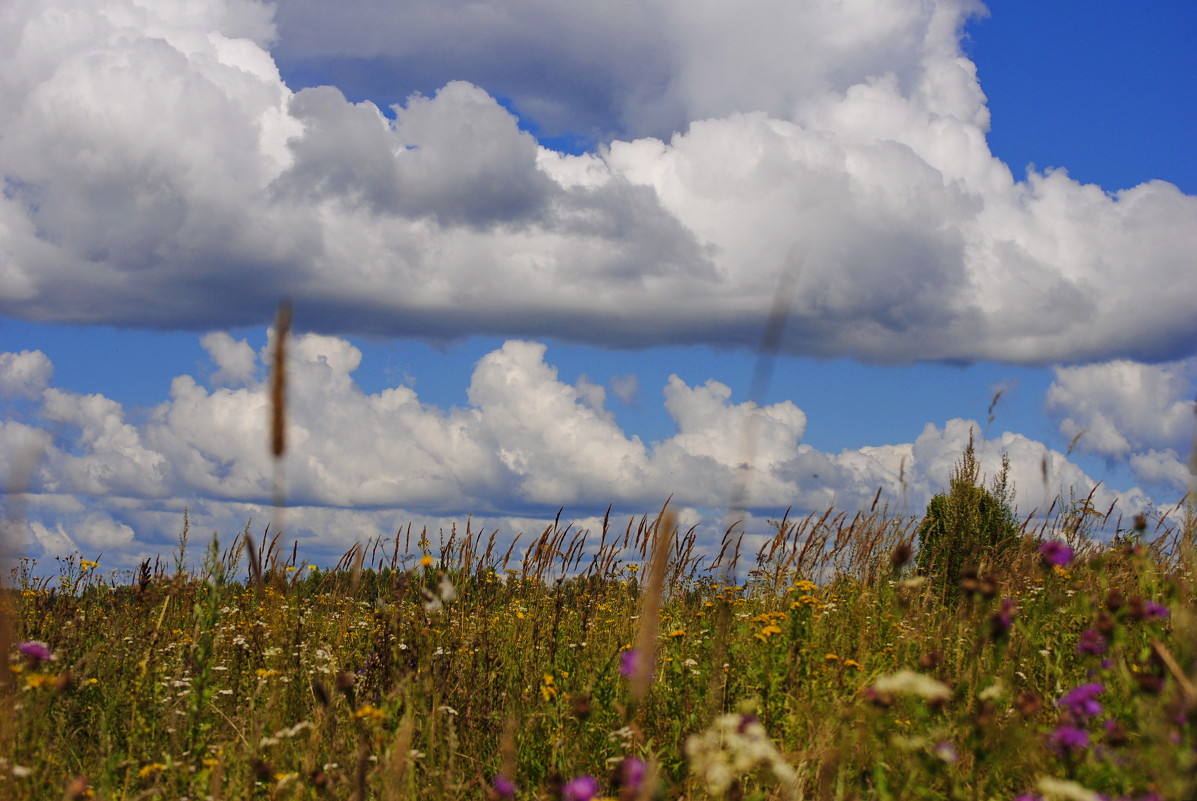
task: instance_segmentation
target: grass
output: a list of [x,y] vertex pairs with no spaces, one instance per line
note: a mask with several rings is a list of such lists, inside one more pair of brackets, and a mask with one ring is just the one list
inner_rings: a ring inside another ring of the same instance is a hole
[[[331,570],[305,565],[274,542],[237,536],[228,548],[210,542],[201,569],[185,571],[186,536],[174,565],[148,564],[124,580],[79,557],[62,559],[55,579],[37,580],[26,562],[3,595],[10,641],[0,764],[0,797],[14,801],[68,798],[133,799],[665,798],[946,799],[1082,798],[1197,798],[1197,615],[1194,610],[1194,520],[1146,529],[1146,520],[1105,547],[1082,537],[1068,514],[1020,535],[1017,547],[963,575],[956,598],[946,602],[910,561],[915,519],[829,512],[782,522],[753,557],[733,535],[716,559],[699,558],[694,532],[678,531],[668,513],[588,533],[553,524],[520,555],[473,531],[438,545],[413,532],[355,547]],[[1064,537],[1071,559],[1040,545]]]

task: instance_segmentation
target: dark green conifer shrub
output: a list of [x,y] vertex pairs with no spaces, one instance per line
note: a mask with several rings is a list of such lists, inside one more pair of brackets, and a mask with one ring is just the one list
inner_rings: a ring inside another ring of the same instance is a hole
[[983,486],[971,432],[969,442],[950,478],[948,492],[935,495],[928,504],[924,518],[917,531],[919,546],[916,563],[920,572],[932,579],[934,588],[947,600],[958,596],[962,574],[967,570],[993,570],[1020,540],[1020,529],[1011,507],[1014,487],[1008,482],[1009,458],[1003,455],[1001,470],[988,487]]

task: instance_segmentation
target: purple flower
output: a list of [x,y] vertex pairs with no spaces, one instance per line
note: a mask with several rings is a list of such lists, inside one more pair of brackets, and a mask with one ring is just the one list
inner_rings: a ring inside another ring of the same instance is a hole
[[1048,737],[1048,747],[1062,758],[1072,756],[1087,748],[1089,744],[1089,738],[1087,732],[1074,726],[1064,725],[1054,730]]
[[1105,655],[1108,650],[1106,641],[1103,635],[1096,629],[1090,628],[1081,633],[1076,650],[1077,654]]
[[1094,699],[1105,690],[1101,683],[1090,683],[1074,688],[1061,697],[1057,705],[1066,709],[1078,723],[1082,723],[1102,712],[1102,705]]
[[1152,601],[1148,601],[1145,606],[1144,613],[1145,620],[1157,620],[1167,618],[1170,614],[1169,609]]
[[594,777],[584,774],[573,779],[562,787],[562,795],[563,801],[591,801],[599,792],[599,783]]
[[18,647],[18,650],[34,667],[44,662],[54,661],[55,657],[46,644],[39,641],[29,641],[21,643]]
[[494,796],[501,799],[514,799],[517,793],[517,789],[512,780],[501,774],[494,777],[492,785]]
[[627,757],[620,765],[618,771],[618,778],[620,786],[628,789],[633,793],[638,792],[644,780],[647,768],[643,760],[635,757]]
[[1050,566],[1066,566],[1072,561],[1073,555],[1071,548],[1064,543],[1057,540],[1053,540],[1044,543],[1040,546],[1039,551],[1041,558],[1045,565]]
[[620,673],[626,678],[632,678],[635,674],[639,666],[639,653],[634,649],[630,649],[622,652],[621,656]]
[[1002,599],[999,611],[992,616],[990,620],[991,636],[996,640],[1004,636],[1011,628],[1017,613],[1017,608],[1013,600],[1009,598]]

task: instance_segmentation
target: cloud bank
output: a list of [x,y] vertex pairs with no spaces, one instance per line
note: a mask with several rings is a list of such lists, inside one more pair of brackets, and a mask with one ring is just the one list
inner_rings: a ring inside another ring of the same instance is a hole
[[[584,521],[600,518],[607,507],[628,515],[653,512],[669,497],[688,520],[704,520],[716,535],[736,485],[745,487],[741,508],[757,519],[792,508],[797,512],[869,508],[877,492],[893,514],[919,513],[931,495],[943,488],[971,433],[977,435],[982,470],[992,476],[1009,454],[1021,513],[1029,514],[1074,489],[1083,497],[1097,484],[1064,455],[1022,435],[1007,432],[985,440],[977,422],[959,419],[928,425],[909,442],[827,453],[802,444],[807,415],[789,400],[764,406],[732,400],[730,388],[714,379],[693,386],[672,375],[657,396],[676,426],[671,436],[650,443],[622,429],[606,405],[606,388],[589,380],[563,382],[539,342],[511,339],[475,364],[463,406],[429,405],[403,383],[367,394],[354,379],[363,353],[342,338],[307,333],[293,340],[289,384],[289,450],[285,463],[288,533],[302,541],[306,553],[338,554],[359,539],[388,536],[409,522],[447,528],[472,513],[476,527],[492,526],[507,535],[539,531],[561,506]],[[72,550],[105,551],[117,565],[171,550],[186,507],[195,528],[231,537],[252,518],[261,526],[271,519],[274,468],[267,449],[269,343],[256,349],[221,332],[201,339],[212,363],[209,374],[174,378],[169,398],[140,413],[102,395],[68,392],[46,382],[52,367],[42,353],[0,354],[0,399],[12,413],[0,426],[0,452],[10,455],[3,478],[27,506],[31,537],[46,555]],[[1117,500],[1126,515],[1151,505],[1151,498],[1140,488],[1121,492],[1102,486],[1093,497],[1102,511]],[[1113,424],[1122,438],[1146,454],[1154,436],[1120,417]]]
[[[0,313],[25,319],[205,331],[262,322],[284,294],[295,301],[299,322],[316,332],[456,337],[474,334],[563,339],[619,347],[702,342],[732,346],[757,343],[783,273],[797,278],[793,309],[782,346],[789,353],[901,364],[917,360],[986,360],[1034,364],[1176,359],[1192,355],[1196,338],[1197,199],[1160,180],[1112,191],[1073,181],[1063,169],[1016,176],[987,149],[988,112],[974,66],[960,51],[961,26],[982,7],[962,0],[804,3],[758,0],[728,10],[665,0],[620,0],[618,9],[561,8],[538,0],[501,4],[410,3],[400,13],[372,4],[285,3],[278,10],[253,0],[171,0],[148,7],[129,0],[22,0],[0,10]],[[393,94],[363,85],[290,87],[279,72],[280,60],[293,71],[398,76],[399,102],[387,109],[345,98]],[[599,145],[581,156],[540,145],[498,97],[547,132],[583,132]],[[245,355],[229,361],[227,381],[244,376]],[[627,443],[627,470],[636,469],[635,443]]]

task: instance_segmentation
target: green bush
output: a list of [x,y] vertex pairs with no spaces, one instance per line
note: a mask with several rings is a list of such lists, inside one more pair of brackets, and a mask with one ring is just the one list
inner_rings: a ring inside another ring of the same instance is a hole
[[1009,458],[1003,455],[1001,470],[988,488],[983,486],[975,454],[973,437],[970,433],[969,442],[950,479],[948,492],[935,495],[928,504],[924,518],[917,531],[919,546],[916,563],[920,571],[931,578],[946,600],[958,594],[962,572],[992,568],[1018,543],[1020,529],[1010,505],[1014,490],[1008,480]]

